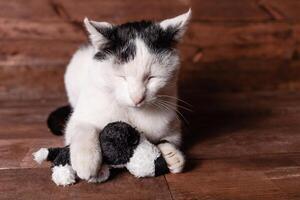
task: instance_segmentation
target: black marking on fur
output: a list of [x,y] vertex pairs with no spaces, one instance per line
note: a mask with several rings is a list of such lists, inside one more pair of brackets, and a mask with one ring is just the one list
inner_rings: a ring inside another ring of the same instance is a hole
[[137,22],[132,22],[114,26],[110,27],[99,28],[95,27],[108,41],[98,49],[100,50],[95,54],[94,58],[98,60],[103,60],[113,55],[116,59],[116,63],[122,63],[127,62],[131,60],[135,57],[136,51],[136,46],[134,42],[136,38],[142,39],[151,51],[153,53],[160,54],[164,53],[173,52],[174,48],[177,43],[176,36],[179,30],[179,26],[170,26],[165,30],[161,28],[159,24],[149,21],[141,21]]
[[72,111],[72,109],[70,105],[65,105],[67,106],[60,107],[50,113],[49,118],[48,116],[47,123],[48,127],[53,134],[58,135],[58,136],[63,135],[63,131],[67,121]]
[[49,153],[47,159],[47,160],[52,162],[53,164],[53,166],[65,165],[68,164],[70,165],[70,150],[69,146],[66,146],[62,148],[50,148],[48,149]]
[[161,154],[155,161],[154,164],[155,162],[155,176],[158,176],[163,175],[169,173],[169,169],[165,160]]
[[139,144],[140,136],[139,132],[134,128],[128,124],[123,122],[116,122],[106,125],[100,134],[100,140],[102,151],[103,159],[107,164],[112,165],[118,165],[125,164],[129,161],[133,154],[138,144]]

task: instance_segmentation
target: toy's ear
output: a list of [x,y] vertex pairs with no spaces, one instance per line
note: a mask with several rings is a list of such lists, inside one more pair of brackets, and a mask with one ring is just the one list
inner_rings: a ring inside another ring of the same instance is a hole
[[97,49],[100,47],[108,41],[107,35],[108,29],[109,31],[112,27],[112,24],[111,24],[107,22],[101,22],[91,21],[87,18],[84,19],[84,24],[86,28],[87,32],[88,30],[90,40],[93,46]]
[[192,13],[191,9],[190,9],[185,13],[176,17],[164,20],[159,23],[162,28],[167,31],[169,30],[174,31],[175,35],[174,34],[174,39],[178,41],[179,40],[181,39],[185,32],[187,28],[188,23],[191,17],[191,13]]

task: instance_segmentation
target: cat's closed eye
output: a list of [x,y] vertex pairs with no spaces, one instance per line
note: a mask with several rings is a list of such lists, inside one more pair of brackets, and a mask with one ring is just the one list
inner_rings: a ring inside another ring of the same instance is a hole
[[148,79],[149,80],[150,80],[158,77],[156,76],[149,76]]
[[126,76],[118,75],[116,76],[121,79],[126,81]]

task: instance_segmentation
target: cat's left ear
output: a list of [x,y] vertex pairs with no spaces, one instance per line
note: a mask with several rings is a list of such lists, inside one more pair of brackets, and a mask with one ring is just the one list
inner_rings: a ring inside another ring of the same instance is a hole
[[107,36],[108,30],[110,30],[112,26],[112,24],[105,22],[100,22],[92,21],[87,18],[84,19],[84,24],[86,28],[87,32],[88,30],[90,40],[93,46],[97,49],[107,42],[108,40]]
[[164,20],[159,23],[161,27],[165,30],[173,30],[175,34],[174,37],[174,39],[178,41],[179,40],[182,38],[187,28],[188,23],[191,17],[192,13],[191,9],[190,9],[185,13],[176,17]]

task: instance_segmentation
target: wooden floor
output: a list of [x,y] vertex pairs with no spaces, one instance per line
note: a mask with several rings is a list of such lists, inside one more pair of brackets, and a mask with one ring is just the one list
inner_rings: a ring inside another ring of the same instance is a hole
[[[121,199],[222,200],[300,200],[300,44],[300,0],[165,0],[161,1],[149,0],[142,1],[132,0],[91,0],[87,1],[71,0],[0,0],[0,199],[102,199],[117,200]],[[182,110],[187,122],[184,127],[184,151],[187,157],[187,166],[184,173],[153,178],[137,179],[125,171],[115,171],[111,180],[102,184],[89,184],[83,181],[69,187],[57,187],[51,180],[51,171],[48,164],[38,165],[32,160],[32,153],[41,147],[63,145],[63,138],[54,136],[47,130],[45,121],[50,111],[66,103],[63,81],[63,75],[67,62],[74,51],[86,38],[81,22],[85,15],[93,19],[118,23],[130,20],[147,19],[163,19],[186,11],[189,7],[193,8],[193,18],[184,41],[179,47],[182,54],[182,65],[180,77],[180,97],[193,105],[192,112]]]
[[192,96],[198,103],[193,113],[186,113],[189,123],[186,127],[186,138],[185,151],[188,158],[186,172],[175,175],[170,174],[156,178],[136,179],[125,171],[117,171],[112,179],[105,183],[97,185],[81,182],[72,186],[63,188],[55,186],[50,177],[51,173],[48,165],[38,166],[32,159],[32,152],[40,147],[58,145],[62,144],[62,138],[52,136],[46,127],[45,120],[49,111],[58,106],[63,104],[65,100],[37,101],[2,101],[0,111],[1,120],[0,125],[0,195],[1,199],[61,199],[78,198],[101,199],[241,199],[276,199],[280,200],[300,199],[300,104],[300,94],[274,93],[268,94],[262,94],[219,96]]

